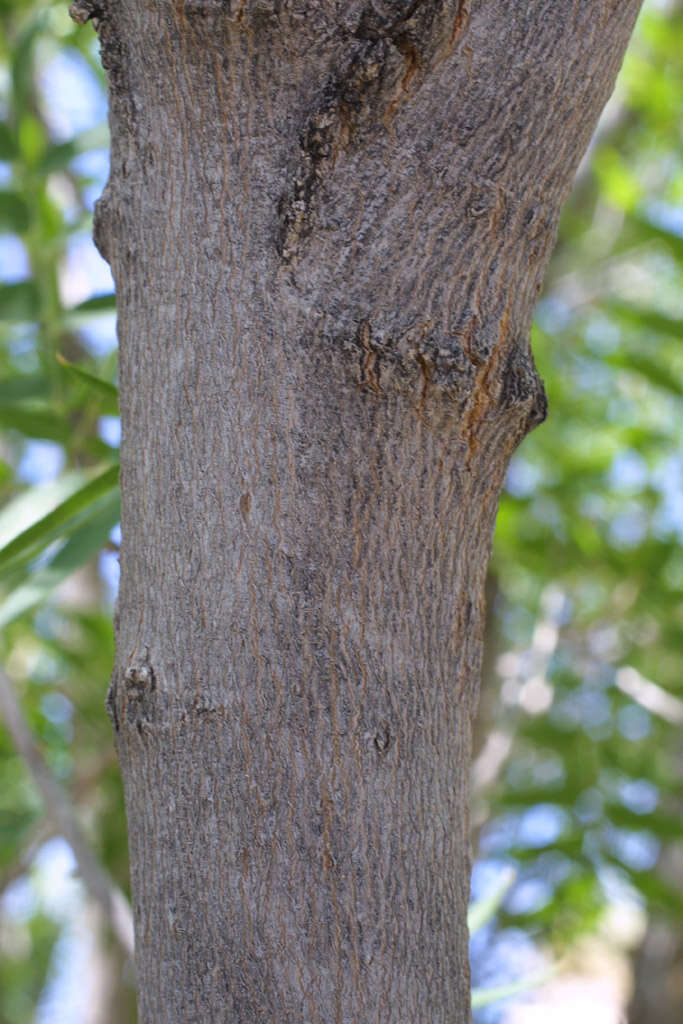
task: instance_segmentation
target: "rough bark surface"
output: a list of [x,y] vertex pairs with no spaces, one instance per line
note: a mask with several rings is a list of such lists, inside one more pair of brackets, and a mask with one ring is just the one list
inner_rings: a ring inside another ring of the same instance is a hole
[[481,659],[482,591],[498,497],[510,453],[545,413],[545,397],[529,351],[529,325],[563,201],[613,82],[639,6],[638,0],[413,0],[76,0],[74,17],[96,19],[110,85],[113,166],[96,218],[96,239],[115,274],[119,307],[123,528],[116,664],[108,699],[126,788],[142,1023],[464,1024],[470,1017],[466,913],[469,885],[467,796],[471,725]]

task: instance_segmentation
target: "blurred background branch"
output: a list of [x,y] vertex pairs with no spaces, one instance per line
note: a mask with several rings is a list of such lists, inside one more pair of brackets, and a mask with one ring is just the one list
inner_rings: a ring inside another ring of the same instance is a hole
[[66,839],[74,854],[79,873],[90,895],[99,903],[124,951],[132,958],[134,951],[134,936],[132,912],[125,896],[112,882],[98,861],[82,831],[67,793],[48,768],[32,737],[14,693],[12,682],[0,667],[0,710],[7,729],[43,798],[47,816],[51,819],[57,831]]

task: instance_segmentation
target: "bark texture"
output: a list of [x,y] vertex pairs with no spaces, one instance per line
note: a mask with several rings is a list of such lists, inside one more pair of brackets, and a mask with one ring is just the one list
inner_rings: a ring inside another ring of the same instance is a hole
[[142,1023],[464,1024],[470,1017],[466,914],[469,886],[467,800],[470,735],[481,657],[482,591],[498,497],[510,453],[545,413],[545,398],[528,346],[530,322],[563,200],[613,82],[638,9],[638,0],[415,0],[97,0],[77,0],[75,18],[96,17],[110,84],[112,151],[111,177],[97,210],[95,239],[115,272],[119,307],[123,528],[116,662],[109,699],[127,798]]

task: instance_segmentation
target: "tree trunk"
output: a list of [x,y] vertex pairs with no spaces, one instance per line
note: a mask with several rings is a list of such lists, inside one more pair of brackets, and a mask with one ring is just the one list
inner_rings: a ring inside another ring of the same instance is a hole
[[545,414],[545,397],[528,348],[529,325],[563,201],[613,82],[639,6],[638,0],[498,0],[347,0],[75,0],[75,18],[96,17],[110,88],[113,169],[96,217],[96,241],[115,272],[119,311],[123,533],[116,661],[109,700],[126,792],[136,926],[140,1019],[144,1022],[459,1024],[470,1017],[466,913],[469,885],[467,793],[471,727],[481,658],[482,593],[498,496],[512,449]]

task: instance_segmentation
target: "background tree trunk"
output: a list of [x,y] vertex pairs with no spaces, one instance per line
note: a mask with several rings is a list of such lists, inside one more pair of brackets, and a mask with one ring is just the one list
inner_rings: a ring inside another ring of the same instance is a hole
[[639,4],[636,0],[386,2],[315,0],[75,0],[74,17],[95,16],[110,84],[113,169],[96,217],[96,240],[115,273],[119,308],[123,529],[116,663],[109,700],[127,794],[141,1022],[466,1022],[470,1015],[466,917],[469,883],[467,798],[471,724],[481,659],[482,591],[498,497],[511,451],[545,413],[545,399],[528,347],[529,324],[562,205],[617,71]]

